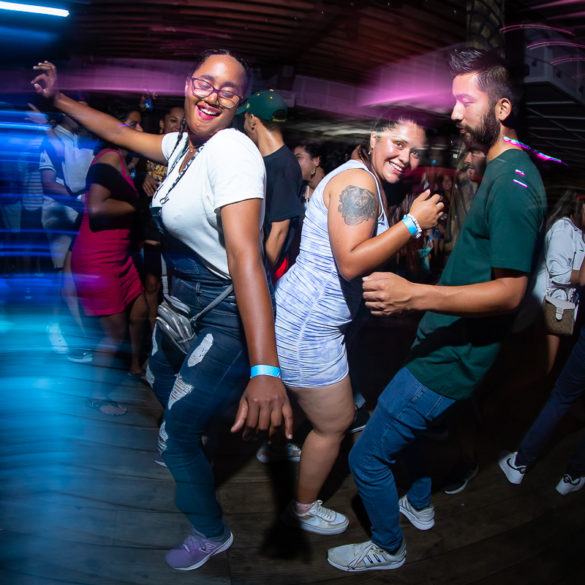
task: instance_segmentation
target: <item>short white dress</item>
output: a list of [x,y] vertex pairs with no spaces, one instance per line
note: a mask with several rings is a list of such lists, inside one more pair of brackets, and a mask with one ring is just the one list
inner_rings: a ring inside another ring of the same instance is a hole
[[328,182],[339,173],[352,169],[363,169],[375,178],[381,212],[376,223],[375,236],[388,230],[388,221],[384,212],[378,181],[361,161],[350,160],[324,177],[315,190],[308,206],[303,225],[299,256],[289,271],[279,280],[276,290],[276,341],[283,382],[290,386],[311,388],[329,385],[340,381],[348,375],[348,364],[345,344],[345,331],[359,309],[362,297],[362,277],[347,282],[338,272],[331,248],[328,230],[328,211],[323,200],[323,195]]

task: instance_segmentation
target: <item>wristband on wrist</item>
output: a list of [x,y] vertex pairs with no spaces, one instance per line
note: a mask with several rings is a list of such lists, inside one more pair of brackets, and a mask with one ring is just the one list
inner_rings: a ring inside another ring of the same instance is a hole
[[416,239],[422,235],[422,230],[418,222],[415,217],[411,214],[406,214],[401,220],[405,225],[409,231],[412,237]]
[[266,365],[256,365],[251,367],[251,371],[250,378],[252,378],[261,375],[267,375],[281,379],[281,373],[280,368],[274,366]]

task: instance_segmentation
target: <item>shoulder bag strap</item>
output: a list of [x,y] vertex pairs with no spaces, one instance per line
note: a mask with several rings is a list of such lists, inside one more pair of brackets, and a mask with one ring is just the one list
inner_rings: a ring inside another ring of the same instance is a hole
[[233,283],[225,288],[224,291],[220,294],[203,309],[196,315],[190,320],[195,323],[198,319],[211,310],[223,301],[233,290]]

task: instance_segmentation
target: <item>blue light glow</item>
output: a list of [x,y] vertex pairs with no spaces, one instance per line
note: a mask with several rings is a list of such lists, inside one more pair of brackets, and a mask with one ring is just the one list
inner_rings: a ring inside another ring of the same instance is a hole
[[47,32],[16,28],[11,28],[3,26],[0,26],[0,37],[4,43],[26,43],[30,42],[43,43],[48,43],[52,42],[57,38],[56,34]]
[[44,6],[32,5],[10,2],[0,1],[0,9],[12,11],[47,15],[61,17],[65,18],[69,16],[69,11],[67,10]]

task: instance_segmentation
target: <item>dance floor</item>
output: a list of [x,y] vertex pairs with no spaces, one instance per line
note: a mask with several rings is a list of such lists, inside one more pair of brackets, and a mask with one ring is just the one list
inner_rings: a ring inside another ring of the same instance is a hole
[[[359,435],[349,438],[324,495],[329,506],[350,516],[350,527],[344,535],[324,536],[296,532],[283,526],[277,518],[291,496],[296,464],[262,465],[255,457],[258,441],[247,442],[223,432],[214,438],[219,499],[235,539],[233,546],[194,572],[173,572],[164,562],[164,552],[184,538],[190,526],[174,506],[174,483],[167,469],[153,462],[161,410],[150,389],[121,370],[111,372],[112,397],[129,407],[126,416],[108,417],[86,406],[92,366],[72,363],[51,351],[45,330],[51,314],[36,292],[7,299],[0,315],[0,450],[0,584],[8,585],[162,585],[186,583],[212,585],[280,585],[362,583],[389,583],[427,585],[499,584],[585,584],[585,491],[562,497],[553,489],[583,431],[582,404],[568,416],[550,450],[519,487],[508,483],[495,462],[500,449],[513,446],[538,410],[545,393],[542,387],[512,388],[509,381],[526,378],[517,360],[503,367],[492,399],[487,402],[478,448],[480,472],[462,493],[445,496],[439,486],[457,457],[454,438],[427,442],[436,488],[433,498],[437,525],[424,533],[403,522],[408,551],[406,564],[399,570],[348,575],[328,565],[325,554],[329,547],[368,539],[367,526],[354,483],[345,463],[348,449]],[[356,355],[376,362],[358,372],[370,407],[400,353],[393,347],[408,337],[398,324],[363,328],[358,337]],[[381,361],[384,355],[394,355],[394,360]],[[527,407],[525,397],[534,397]]]

